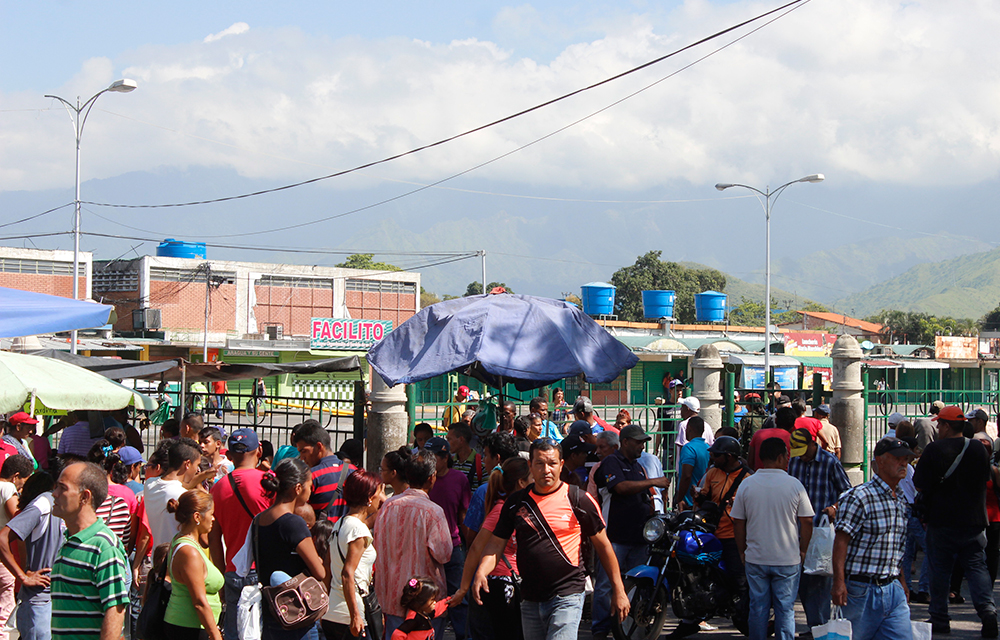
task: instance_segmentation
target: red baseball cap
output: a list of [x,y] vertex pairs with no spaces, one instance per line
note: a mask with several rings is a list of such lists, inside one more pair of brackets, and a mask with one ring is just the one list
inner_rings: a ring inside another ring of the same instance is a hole
[[468,387],[463,385],[458,387],[458,394],[466,396],[468,396],[470,391]]
[[13,425],[22,424],[38,424],[39,420],[32,418],[27,412],[17,412],[9,417],[7,420],[9,424]]
[[952,405],[953,406],[947,406],[940,410],[937,415],[932,419],[937,420],[944,420],[952,422],[962,422],[966,421],[965,414],[960,407]]

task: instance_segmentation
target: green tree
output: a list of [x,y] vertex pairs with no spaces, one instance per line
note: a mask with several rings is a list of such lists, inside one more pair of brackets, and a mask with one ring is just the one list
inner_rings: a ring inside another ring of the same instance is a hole
[[1000,331],[1000,304],[998,306],[986,314],[979,320],[978,325],[979,329],[983,331]]
[[567,302],[573,304],[578,308],[582,309],[582,302],[581,298],[577,294],[570,292],[562,292],[563,299]]
[[[464,296],[481,295],[483,291],[481,282],[477,281],[473,281],[468,285]],[[500,282],[490,282],[487,287],[487,291],[491,291],[497,287],[502,287],[509,293],[513,294],[514,292],[511,288],[504,283]]]
[[352,254],[343,262],[335,265],[335,267],[371,270],[386,271],[401,271],[402,269],[389,263],[373,261],[374,254],[369,253],[367,254]]
[[935,336],[972,336],[977,335],[979,327],[975,321],[970,319],[958,319],[946,316],[939,317],[920,312],[907,312],[896,310],[884,310],[868,318],[869,321],[878,323],[883,325],[882,333],[889,339],[890,343],[897,342],[905,344],[934,344]]
[[420,308],[422,309],[436,303],[441,302],[441,298],[435,294],[431,292],[426,291],[422,286],[420,292]]
[[638,257],[634,265],[617,270],[610,280],[616,287],[615,309],[619,319],[627,321],[643,321],[641,292],[645,290],[672,290],[676,293],[674,315],[679,323],[690,323],[695,321],[694,294],[708,290],[723,291],[726,283],[725,275],[716,269],[692,269],[676,263],[663,261],[660,258],[662,251],[651,251],[646,254]]
[[[742,297],[740,304],[732,308],[729,315],[729,324],[736,326],[764,327],[765,322],[765,311],[763,302]],[[776,311],[777,301],[773,296],[771,302],[771,325],[778,325],[794,321],[800,318],[799,314],[794,311]],[[824,310],[823,305],[811,304],[806,306],[806,310],[819,311],[819,309],[808,307],[819,307]]]

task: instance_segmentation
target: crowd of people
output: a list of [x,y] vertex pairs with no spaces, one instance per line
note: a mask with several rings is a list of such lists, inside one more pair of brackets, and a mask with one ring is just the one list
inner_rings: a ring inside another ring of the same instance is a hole
[[[591,634],[601,640],[630,610],[621,575],[649,558],[642,527],[650,517],[669,508],[699,510],[717,504],[714,535],[721,541],[723,564],[737,590],[751,638],[795,637],[794,603],[800,599],[810,628],[829,622],[833,604],[854,624],[854,638],[908,638],[912,602],[927,602],[934,631],[950,630],[949,605],[961,601],[963,579],[982,622],[982,637],[997,637],[997,615],[992,593],[1000,559],[1000,442],[987,432],[988,415],[934,403],[933,418],[910,422],[898,413],[889,418],[890,432],[873,447],[871,480],[853,488],[840,459],[840,438],[826,405],[813,408],[775,392],[768,403],[746,396],[738,428],[713,429],[701,415],[697,397],[681,398],[676,440],[667,449],[678,468],[676,487],[649,450],[652,437],[623,410],[612,425],[600,418],[585,395],[569,406],[561,395],[531,399],[526,416],[512,403],[501,404],[497,429],[476,433],[473,412],[455,404],[438,430],[426,423],[415,426],[413,443],[383,456],[376,474],[363,468],[363,443],[348,440],[335,451],[328,431],[311,419],[296,426],[279,452],[247,427],[226,434],[194,413],[162,425],[159,444],[146,454],[124,414],[93,427],[94,415],[70,414],[55,453],[32,438],[37,421],[23,412],[7,417],[0,469],[0,640],[9,618],[25,640],[142,638],[138,619],[158,575],[171,586],[159,626],[170,640],[249,640],[239,614],[247,587],[289,587],[310,576],[320,584],[329,604],[316,623],[293,626],[263,596],[259,633],[262,640],[440,639],[449,624],[457,640],[576,639],[587,593],[591,592]],[[803,566],[814,528],[833,526],[832,576],[806,570]],[[667,637],[684,637],[710,627],[711,620],[680,619]]]

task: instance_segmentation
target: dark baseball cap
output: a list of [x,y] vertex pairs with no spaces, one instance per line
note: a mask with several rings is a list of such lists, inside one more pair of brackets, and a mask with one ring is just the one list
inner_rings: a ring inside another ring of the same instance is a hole
[[446,439],[441,437],[432,437],[424,444],[424,449],[431,451],[436,454],[443,453],[450,453],[450,447]]
[[242,428],[234,431],[228,439],[227,448],[234,453],[243,453],[255,450],[259,447],[259,440],[255,430],[248,428]]
[[915,455],[907,443],[897,438],[884,438],[875,445],[874,454],[876,457],[888,453],[898,456],[913,456]]
[[630,439],[643,442],[653,439],[649,435],[644,432],[642,428],[637,425],[631,424],[624,427],[620,430],[619,437],[621,439]]
[[562,452],[564,456],[574,453],[583,452],[589,453],[596,450],[596,446],[584,440],[582,436],[575,433],[571,433],[564,438],[561,443]]
[[989,422],[989,417],[987,413],[981,408],[971,409],[965,414],[967,420],[977,419],[981,419],[985,422]]
[[578,420],[572,423],[568,431],[569,434],[577,434],[581,435],[592,434],[593,432],[591,424],[584,420]]

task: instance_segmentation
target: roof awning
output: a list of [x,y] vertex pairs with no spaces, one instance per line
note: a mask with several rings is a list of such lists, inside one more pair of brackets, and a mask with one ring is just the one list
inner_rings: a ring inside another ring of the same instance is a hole
[[862,360],[862,364],[868,368],[877,369],[893,369],[902,368],[902,365],[898,361],[882,360]]
[[804,366],[816,368],[832,368],[832,357],[814,356],[790,356],[802,363]]
[[[763,367],[764,365],[764,354],[729,353],[728,357],[729,363]],[[800,361],[793,357],[776,354],[770,355],[770,367],[800,367]]]
[[933,360],[901,360],[900,363],[903,369],[949,369],[949,363]]

